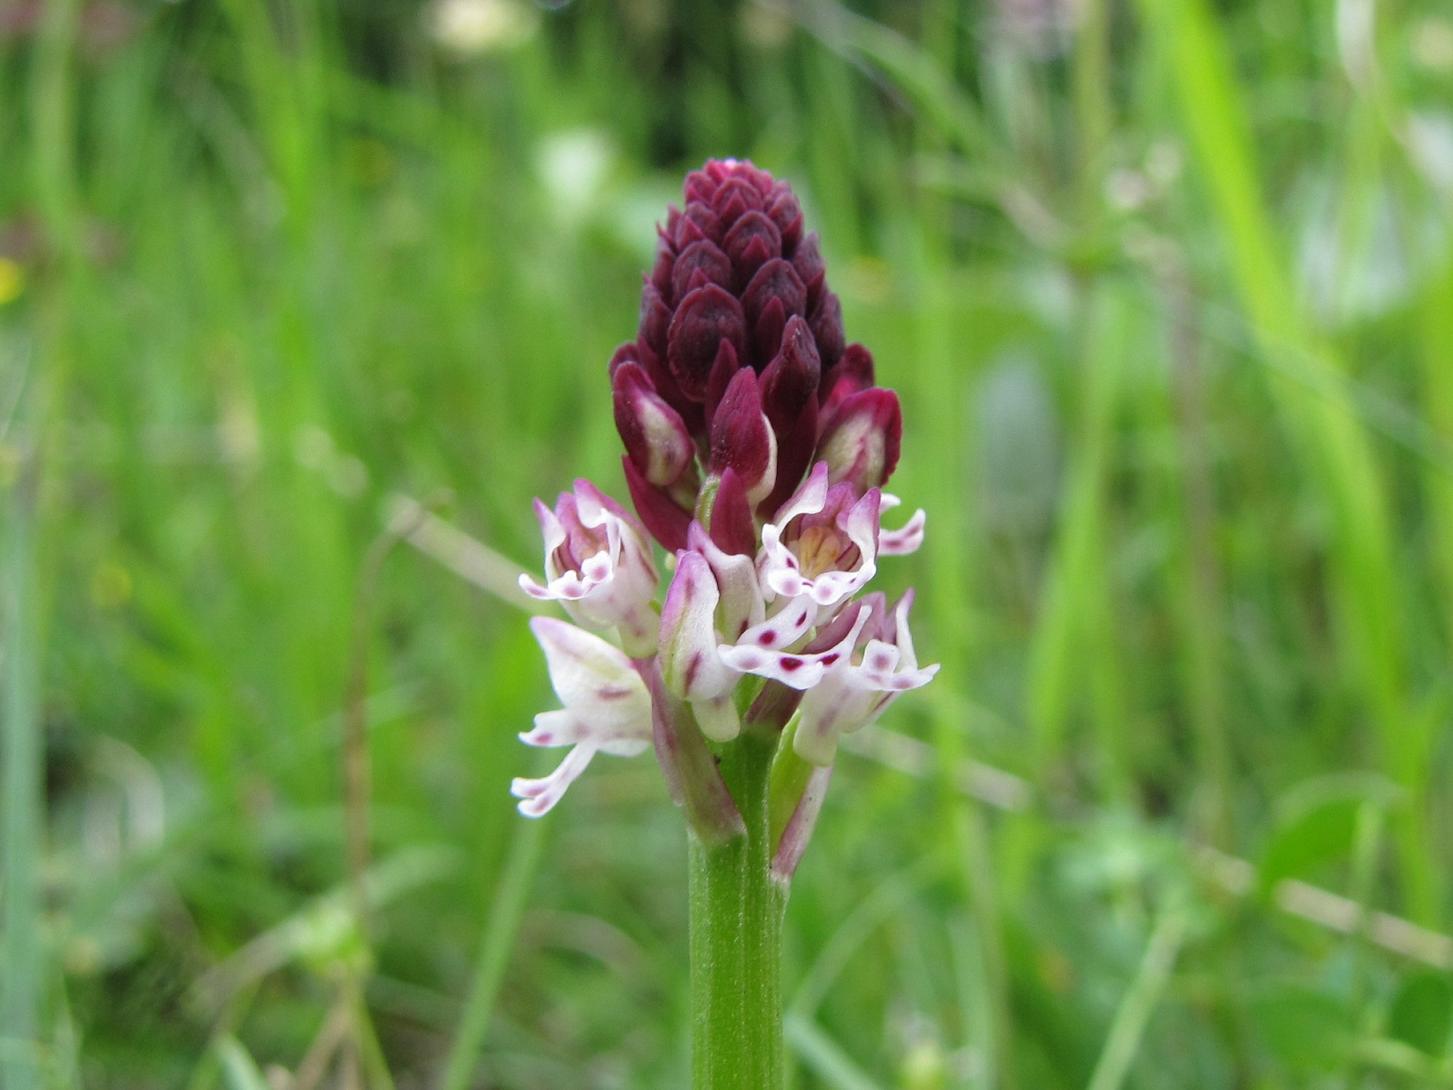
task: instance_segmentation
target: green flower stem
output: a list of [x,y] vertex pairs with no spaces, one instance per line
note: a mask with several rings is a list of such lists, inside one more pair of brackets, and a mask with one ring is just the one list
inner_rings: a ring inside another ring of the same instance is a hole
[[769,819],[769,778],[778,736],[749,730],[725,748],[719,768],[746,825],[746,834],[710,845],[692,833],[689,851],[690,968],[692,1016],[693,1090],[782,1090],[785,1077],[780,976],[782,926],[788,887],[771,876],[772,843]]

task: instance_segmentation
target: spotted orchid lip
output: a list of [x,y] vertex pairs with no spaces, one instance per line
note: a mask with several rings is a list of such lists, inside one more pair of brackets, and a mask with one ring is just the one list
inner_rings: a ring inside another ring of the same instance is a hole
[[[744,639],[733,646],[723,646],[720,650],[721,659],[729,666],[743,673],[750,673],[776,681],[791,688],[806,691],[811,689],[821,681],[827,671],[850,655],[853,646],[869,618],[869,611],[863,610],[847,633],[837,644],[818,652],[774,650],[773,641],[763,642],[761,633],[754,643]],[[795,602],[782,612],[793,613],[800,608],[809,609]]]
[[[587,480],[578,479],[570,493],[562,493],[553,509],[536,499],[534,508],[542,530],[546,582],[542,583],[526,573],[519,576],[519,586],[536,601],[560,601],[576,621],[593,629],[615,629],[632,653],[650,654],[656,643],[656,620],[651,606],[659,579],[644,529],[632,516]],[[596,544],[598,548],[582,557],[569,546],[571,540]]]
[[849,570],[830,569],[809,574],[784,538],[794,522],[820,514],[828,507],[827,463],[819,462],[799,494],[785,505],[777,521],[763,526],[762,580],[775,595],[791,598],[808,597],[819,606],[828,607],[842,602],[866,585],[876,572],[880,492],[871,489],[849,508],[836,516],[834,529],[856,550],[856,566]]
[[[903,526],[895,530],[880,529],[878,547],[879,555],[892,556],[908,555],[914,553],[922,546],[926,525],[926,512],[919,507]],[[902,500],[896,495],[884,492],[881,499],[881,509],[887,510],[902,506]]]
[[[846,655],[823,677],[818,685],[804,694],[793,739],[794,750],[806,761],[821,766],[832,764],[840,737],[871,724],[900,693],[926,685],[939,672],[939,664],[919,667],[910,633],[908,617],[914,597],[911,590],[902,597],[890,616],[874,616],[862,652]],[[866,606],[862,614],[875,612]]]
[[537,715],[532,730],[519,736],[528,745],[544,747],[571,746],[570,751],[553,772],[539,779],[515,778],[510,791],[520,800],[519,811],[527,816],[541,816],[551,809],[599,751],[619,756],[636,756],[651,746],[651,703],[648,690],[630,659],[619,648],[582,629],[552,618],[534,618],[530,625],[545,654],[551,683],[564,707]]

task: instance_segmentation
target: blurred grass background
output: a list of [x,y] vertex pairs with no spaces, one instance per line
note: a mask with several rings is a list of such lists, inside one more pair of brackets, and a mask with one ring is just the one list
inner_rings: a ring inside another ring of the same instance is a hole
[[0,0],[0,574],[4,869],[0,879],[0,1086],[11,1087],[683,1087],[685,1078],[684,834],[651,762],[602,760],[546,823],[516,817],[507,780],[549,762],[513,736],[554,699],[520,611],[415,549],[384,533],[398,496],[412,497],[513,562],[538,562],[529,501],[586,474],[622,495],[604,362],[633,331],[641,275],[682,172],[711,155],[742,154],[794,182],[822,239],[849,326],[903,397],[908,430],[895,491],[931,512],[927,548],[886,574],[920,590],[919,646],[943,673],[844,756],[788,912],[789,1043],[797,1088],[1453,1086],[1449,640],[1453,606],[1453,14],[1435,0],[1041,0],[696,4],[682,0],[257,2]]

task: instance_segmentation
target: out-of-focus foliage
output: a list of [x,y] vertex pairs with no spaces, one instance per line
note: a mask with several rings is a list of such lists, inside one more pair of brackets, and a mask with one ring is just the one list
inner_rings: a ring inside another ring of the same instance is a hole
[[[996,4],[466,0],[251,3],[0,0],[0,554],[3,666],[0,1084],[104,1087],[435,1086],[680,1088],[685,1076],[684,831],[650,760],[603,761],[545,824],[518,819],[505,786],[537,758],[514,739],[551,697],[521,612],[384,531],[405,495],[522,565],[538,556],[529,504],[583,474],[621,491],[605,361],[635,327],[640,276],[682,172],[710,155],[743,154],[794,182],[822,239],[849,328],[903,397],[907,433],[894,491],[931,512],[926,550],[887,574],[920,590],[919,651],[942,675],[842,760],[788,912],[789,1044],[800,1088],[1430,1086],[1453,1084],[1449,862],[1453,540],[1453,14],[1437,3],[1000,0]],[[345,758],[371,757],[371,792],[347,805]]]

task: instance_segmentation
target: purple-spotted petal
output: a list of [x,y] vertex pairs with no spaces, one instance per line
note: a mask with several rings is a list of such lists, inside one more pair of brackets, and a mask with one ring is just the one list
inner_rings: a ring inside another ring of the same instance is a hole
[[557,747],[582,744],[614,756],[629,757],[638,755],[650,747],[649,724],[637,722],[624,733],[606,731],[599,722],[593,722],[588,712],[578,709],[562,708],[535,715],[533,729],[518,736],[525,744],[538,747]]
[[903,593],[895,607],[894,616],[894,641],[900,652],[905,669],[913,670],[917,668],[917,660],[909,626],[909,614],[916,597],[916,592],[910,588]]
[[777,651],[744,640],[733,646],[723,646],[720,650],[721,659],[733,669],[778,681],[792,688],[810,691],[822,681],[826,672],[847,658],[869,618],[870,610],[861,610],[853,626],[837,644],[818,653]]
[[[907,555],[917,551],[923,543],[926,523],[926,512],[920,508],[914,513],[903,527],[893,530],[880,529],[878,541],[878,554],[886,556]],[[882,494],[882,508],[898,507],[902,502],[895,496],[886,493]]]
[[529,624],[544,652],[552,686],[566,708],[587,716],[604,733],[614,734],[643,723],[649,738],[650,699],[644,684],[627,656],[619,649],[585,630],[553,618],[535,617]]
[[554,771],[545,777],[537,779],[518,777],[511,782],[511,794],[521,800],[517,808],[521,814],[530,817],[541,817],[556,805],[570,786],[588,766],[595,752],[595,748],[585,745],[581,745],[571,749]]
[[899,601],[891,621],[873,611],[876,619],[860,659],[848,654],[824,675],[819,685],[805,692],[799,709],[800,719],[793,740],[794,750],[805,760],[821,766],[832,763],[840,736],[870,725],[900,693],[926,684],[938,673],[938,664],[918,668],[908,625],[908,614],[914,596],[909,592]]
[[530,625],[545,654],[552,685],[565,707],[537,715],[532,730],[520,735],[523,742],[536,746],[569,746],[573,747],[553,772],[542,778],[516,778],[510,787],[513,794],[522,800],[518,810],[527,816],[540,817],[555,805],[598,751],[624,757],[639,755],[652,745],[651,701],[648,690],[628,658],[620,650],[588,632],[552,618],[534,618]]
[[573,745],[594,737],[589,722],[571,709],[561,708],[535,715],[533,730],[518,734],[519,739],[527,745],[542,747]]
[[878,640],[871,640],[865,645],[862,661],[859,667],[859,675],[863,680],[865,686],[885,691],[888,687],[886,681],[894,672],[899,663],[900,653],[897,646]]
[[744,631],[734,642],[740,647],[755,647],[773,651],[785,651],[793,647],[809,630],[815,622],[818,610],[813,602],[793,599],[784,601],[783,606],[761,622]]
[[869,568],[869,576],[872,576],[873,557],[878,551],[878,536],[879,514],[882,508],[882,492],[870,487],[857,502],[846,513],[838,515],[837,524],[863,555],[863,567]]
[[872,714],[877,695],[852,689],[848,684],[845,672],[825,678],[821,685],[805,693],[799,709],[801,717],[792,741],[795,752],[806,761],[819,766],[831,765],[835,757],[840,736],[852,729],[852,725],[864,723]]

